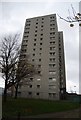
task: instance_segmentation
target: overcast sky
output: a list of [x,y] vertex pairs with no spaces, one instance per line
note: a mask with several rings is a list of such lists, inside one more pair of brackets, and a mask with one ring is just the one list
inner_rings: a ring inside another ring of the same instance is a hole
[[[61,1],[57,0],[59,2],[55,2],[55,0],[49,0],[52,2],[50,2],[47,0],[39,0],[39,2],[33,1],[33,0],[29,2],[25,0],[16,0],[16,2],[9,2],[9,0],[5,2],[5,0],[2,0],[2,2],[0,2],[0,36],[4,35],[6,33],[21,32],[19,33],[23,34],[25,22],[26,19],[29,18],[51,14],[55,14],[55,13],[60,15],[61,16],[65,18],[69,16],[68,10],[68,8],[72,17],[72,11],[71,4],[72,4],[76,12],[80,11],[79,10],[79,0],[71,0],[69,0],[73,2],[68,2],[65,0],[66,2]],[[58,29],[59,31],[63,31],[64,37],[64,44],[65,54],[66,72],[66,79],[67,91],[69,92],[73,91],[77,91],[78,94],[79,88],[79,29],[78,24],[75,24],[75,26],[73,28],[69,27],[69,23],[67,23],[64,21],[59,19],[58,15],[57,17]],[[0,82],[0,86],[4,86],[3,82]],[[19,1],[23,1],[24,2],[19,2]]]

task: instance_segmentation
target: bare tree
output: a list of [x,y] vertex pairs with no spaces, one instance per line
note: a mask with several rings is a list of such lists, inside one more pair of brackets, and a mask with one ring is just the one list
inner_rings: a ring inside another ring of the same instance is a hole
[[18,65],[15,67],[17,67],[16,70],[16,74],[15,83],[16,81],[15,88],[15,98],[17,98],[18,88],[19,86],[27,83],[28,85],[30,81],[29,78],[30,77],[36,74],[37,74],[36,69],[32,64],[28,62],[28,57],[24,59],[19,59]]
[[24,59],[21,51],[21,47],[20,46],[22,45],[19,45],[18,41],[20,41],[20,36],[19,34],[15,34],[15,35],[12,36],[12,35],[7,36],[3,38],[2,43],[2,45],[0,49],[0,65],[3,72],[3,77],[5,81],[4,97],[5,102],[6,100],[7,94],[7,90],[12,87],[16,88],[15,89],[15,98],[17,98],[18,89],[19,85],[28,82],[28,78],[33,75],[38,73],[35,71],[37,71],[35,67],[34,69],[34,64],[33,66],[30,62],[29,64],[28,57],[26,54]]
[[71,3],[72,13],[71,11],[72,15],[72,17],[68,8],[69,17],[68,15],[67,18],[64,18],[58,15],[60,19],[64,20],[66,22],[70,23],[70,27],[73,27],[74,25],[74,23],[79,23],[80,28],[81,26],[81,13],[76,13],[76,12],[73,6],[72,5]]
[[3,37],[1,46],[0,47],[0,66],[2,70],[3,74],[3,78],[5,81],[4,96],[5,101],[6,101],[7,93],[7,89],[9,88],[9,84],[11,80],[11,76],[13,72],[14,67],[18,61],[20,52],[20,44],[19,46],[18,42],[20,39],[20,35],[18,34],[14,34],[16,35],[8,35],[4,37]]

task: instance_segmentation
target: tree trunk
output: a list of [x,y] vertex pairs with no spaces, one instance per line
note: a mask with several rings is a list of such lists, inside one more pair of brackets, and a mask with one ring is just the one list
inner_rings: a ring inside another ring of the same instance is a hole
[[7,100],[7,80],[5,80],[5,84],[4,95],[4,102],[8,101]]
[[16,89],[15,92],[15,99],[17,99],[18,91],[18,82],[15,88]]

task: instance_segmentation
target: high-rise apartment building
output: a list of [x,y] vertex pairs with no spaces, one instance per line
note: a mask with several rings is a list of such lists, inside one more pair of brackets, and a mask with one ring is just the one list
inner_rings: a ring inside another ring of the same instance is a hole
[[30,63],[31,63],[35,66],[38,67],[38,74],[34,75],[34,76],[29,78],[31,81],[29,85],[23,85],[21,88],[21,96],[23,97],[34,98],[47,99],[58,100],[61,98],[63,98],[66,91],[66,87],[65,68],[64,54],[63,37],[63,32],[58,32],[58,30],[56,16],[55,14],[50,14],[52,15],[49,15],[38,17],[27,19],[26,20],[23,37],[22,45],[22,49],[21,56],[25,58],[27,54],[28,55],[29,55],[28,59]]

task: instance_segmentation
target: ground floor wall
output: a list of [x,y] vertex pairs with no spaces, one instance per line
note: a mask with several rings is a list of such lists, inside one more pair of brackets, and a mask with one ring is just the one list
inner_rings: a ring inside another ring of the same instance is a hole
[[48,92],[39,92],[41,93],[34,91],[32,93],[27,91],[23,91],[17,95],[20,97],[31,98],[38,99],[42,99],[55,100],[60,100],[60,96],[58,92],[58,94],[51,93],[50,95]]

